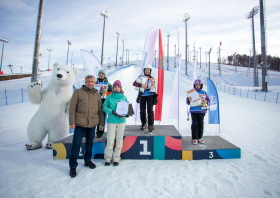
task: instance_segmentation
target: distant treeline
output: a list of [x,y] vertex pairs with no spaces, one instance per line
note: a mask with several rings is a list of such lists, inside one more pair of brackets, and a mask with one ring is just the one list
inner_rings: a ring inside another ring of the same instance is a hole
[[[253,67],[252,62],[252,58],[254,57],[251,57],[245,54],[244,55],[236,54],[236,56],[232,55],[227,57],[228,58],[223,58],[222,63],[223,61],[223,64],[235,65],[240,66],[244,66],[248,67],[250,64],[250,67]],[[275,56],[273,57],[270,55],[267,56],[267,61],[268,69],[273,70],[280,71],[280,58]],[[261,55],[257,55],[257,64],[261,63]]]

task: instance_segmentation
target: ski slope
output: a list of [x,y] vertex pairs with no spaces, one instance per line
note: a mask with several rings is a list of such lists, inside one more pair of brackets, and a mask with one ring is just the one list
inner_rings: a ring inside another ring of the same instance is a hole
[[[92,160],[98,166],[93,171],[83,165],[83,160],[78,160],[77,177],[73,179],[69,177],[69,169],[68,160],[52,160],[52,150],[44,148],[32,151],[25,150],[24,145],[29,142],[26,131],[29,120],[37,110],[38,106],[26,103],[4,106],[0,106],[0,154],[1,158],[0,169],[1,173],[0,182],[0,191],[1,197],[107,197],[191,197],[280,197],[280,152],[280,144],[277,142],[280,138],[279,130],[280,126],[279,118],[280,104],[258,101],[231,95],[223,92],[219,92],[221,121],[220,130],[218,125],[208,125],[208,116],[205,116],[205,135],[219,135],[237,146],[241,148],[241,159],[213,160],[186,161],[178,160],[121,160],[119,167],[104,167],[104,160]],[[132,84],[140,73],[141,69],[139,64],[115,73],[108,78],[112,84],[115,80],[121,80],[124,92],[130,102],[135,103],[137,93]],[[180,79],[180,111],[179,132],[183,135],[190,135],[190,122],[186,121],[187,116],[186,95],[186,91],[190,89],[192,82],[186,79]],[[165,71],[163,114],[161,125],[173,125],[178,129],[178,120],[168,120],[168,114],[175,73]],[[9,86],[14,87],[23,83],[19,80],[9,81]],[[81,70],[76,80],[83,79],[86,74],[86,70]],[[135,125],[133,118],[127,119],[127,125]],[[153,68],[152,75],[157,78],[157,69]],[[46,84],[51,77],[47,75],[43,79]],[[160,124],[155,120],[155,125]],[[46,138],[43,143],[47,142]]]

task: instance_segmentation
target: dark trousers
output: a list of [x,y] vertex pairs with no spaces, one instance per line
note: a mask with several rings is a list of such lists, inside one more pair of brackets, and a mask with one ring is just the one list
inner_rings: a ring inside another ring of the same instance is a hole
[[148,124],[149,126],[153,126],[154,124],[154,119],[153,102],[153,95],[149,95],[151,96],[142,96],[140,103],[140,116],[142,125],[145,125],[147,123],[146,116],[146,103],[147,105],[148,120]]
[[192,123],[191,127],[192,133],[192,139],[201,139],[203,135],[204,123],[204,118],[205,114],[203,113],[191,113]]
[[87,162],[91,160],[92,154],[93,140],[95,136],[95,127],[89,128],[82,127],[78,126],[75,127],[72,143],[71,154],[69,161],[69,164],[70,168],[76,168],[78,165],[77,161],[80,151],[82,140],[84,133],[86,134],[86,148],[84,157],[84,161]]
[[96,134],[102,136],[104,133],[106,118],[107,115],[104,111],[103,114],[103,121],[104,119],[103,127],[104,125],[103,130],[99,130],[99,123],[97,126],[97,130]]

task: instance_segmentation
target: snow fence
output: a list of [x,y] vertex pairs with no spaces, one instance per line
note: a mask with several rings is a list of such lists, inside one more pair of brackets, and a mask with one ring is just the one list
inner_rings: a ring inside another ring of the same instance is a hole
[[[26,102],[28,102],[28,98],[26,90],[26,88],[21,88],[19,89],[10,90],[4,89],[6,90],[0,90],[0,106],[4,106],[9,105]],[[129,67],[133,65],[128,65],[126,66],[120,67],[114,70],[107,73],[107,77],[108,77],[116,72]],[[80,80],[82,81],[76,81],[73,86],[76,88],[80,88],[84,83],[84,80]]]

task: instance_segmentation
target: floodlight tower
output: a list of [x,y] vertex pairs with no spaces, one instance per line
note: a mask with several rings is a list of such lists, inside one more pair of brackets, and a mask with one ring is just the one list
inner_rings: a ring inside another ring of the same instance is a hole
[[185,69],[185,75],[187,75],[187,66],[188,62],[187,59],[188,61],[187,57],[188,53],[187,55],[187,49],[188,45],[187,40],[187,22],[191,17],[186,13],[181,17],[183,18],[183,22],[185,22],[185,35],[186,39],[185,52],[185,58],[186,56],[185,60],[186,58]]
[[72,66],[72,59],[74,54],[72,53],[70,53],[71,57],[71,68]]
[[0,38],[0,41],[4,42],[3,43],[2,51],[1,62],[0,70],[0,74],[4,74],[1,72],[2,64],[3,55],[4,47],[4,43],[8,43],[8,42],[5,38],[4,36],[4,39]]
[[210,78],[210,56],[212,48],[213,47],[211,47],[208,53],[209,55],[209,80]]
[[116,30],[117,38],[117,45],[116,58],[116,67],[117,69],[117,65],[118,53],[118,43],[120,31],[119,29],[117,32]]
[[262,91],[268,92],[267,82],[268,84],[267,67],[266,48],[266,44],[265,27],[265,8],[263,0],[259,0],[260,14],[261,38],[261,57],[262,75]]
[[171,33],[167,32],[167,36],[168,40],[167,45],[167,70],[169,70],[169,40],[170,34]]
[[103,30],[103,34],[102,45],[101,60],[101,64],[103,67],[103,56],[104,42],[105,27],[105,18],[109,18],[109,12],[105,10],[101,10],[103,11],[99,14],[104,17]]
[[206,62],[205,60],[206,64],[206,68],[207,66],[207,51],[205,51]]
[[221,63],[220,50],[221,50],[219,45],[218,50],[218,63],[219,75],[221,75]]
[[252,25],[251,23],[252,37],[252,45],[253,57],[252,61],[254,68],[254,86],[257,87],[258,87],[258,81],[257,68],[255,60],[256,59],[255,54],[256,56],[255,47],[255,42],[254,25],[254,15],[256,15],[257,14],[259,10],[259,6],[255,6],[246,17],[246,19],[251,19]]
[[[67,40],[68,46],[67,58],[66,65],[68,65],[68,61],[69,49],[70,44],[71,46],[71,41],[69,40]],[[71,65],[71,67],[72,67],[72,66]]]
[[49,56],[48,67],[48,71],[51,71],[49,69],[50,57],[50,52],[53,51],[51,48],[46,49],[49,51]]
[[124,53],[124,43],[125,39],[122,40],[123,44],[123,48],[122,59],[122,65],[123,67],[123,63]]
[[128,49],[126,49],[126,65],[128,63],[128,59],[127,54],[128,56]]
[[13,75],[12,66],[14,66],[10,64],[6,66],[10,67],[11,72]]
[[174,62],[174,66],[176,69],[176,43],[175,45],[174,48],[175,46],[175,51]]
[[237,73],[236,59],[236,55],[237,53],[236,51],[233,55],[234,60],[235,72]]

